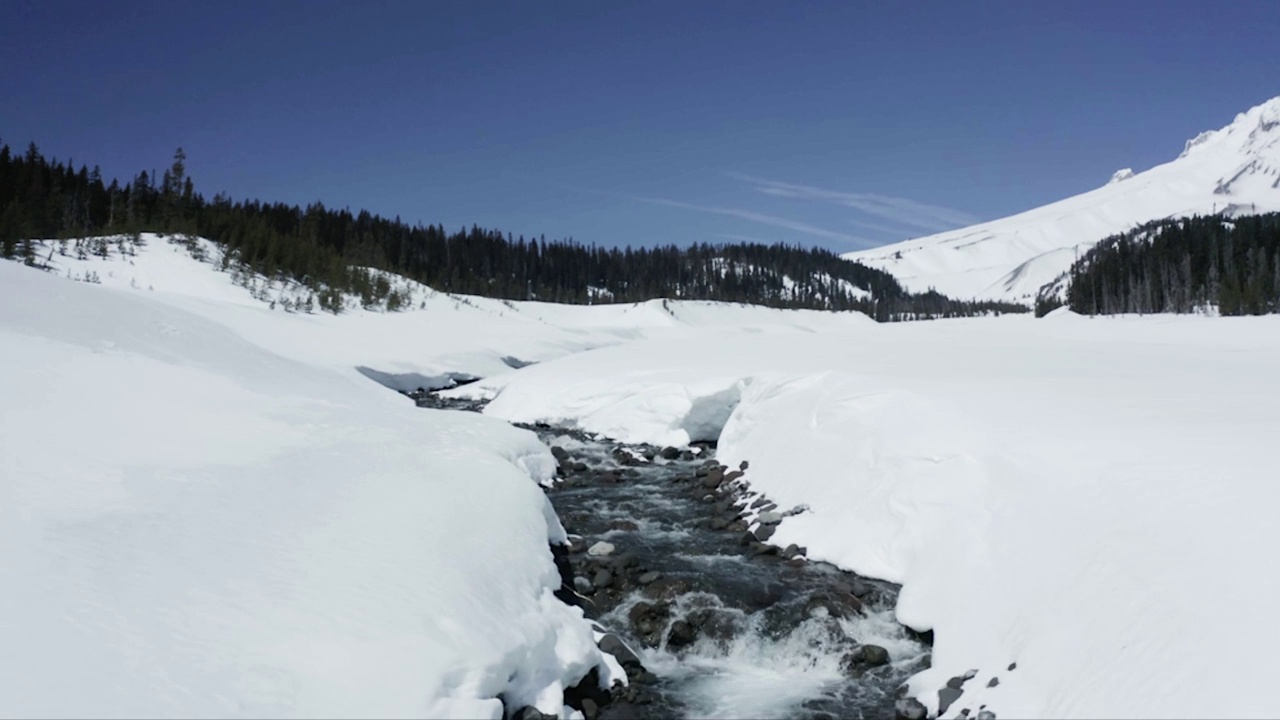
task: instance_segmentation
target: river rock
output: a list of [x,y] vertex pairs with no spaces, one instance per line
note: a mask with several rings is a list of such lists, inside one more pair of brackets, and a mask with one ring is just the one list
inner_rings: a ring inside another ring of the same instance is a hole
[[976,720],[996,720],[996,715],[994,712],[987,710],[982,710],[976,715]]
[[550,449],[552,456],[559,462],[561,462],[569,459],[569,454],[563,447],[557,446],[552,446]]
[[603,570],[596,571],[596,573],[592,580],[592,585],[597,589],[601,589],[609,587],[613,582],[613,575],[607,570]]
[[939,704],[938,716],[942,716],[952,704],[962,696],[963,692],[961,689],[948,686],[938,690]]
[[753,534],[755,539],[761,542],[767,541],[776,531],[776,525],[768,524],[762,524],[755,529]]
[[574,588],[579,594],[586,595],[593,594],[594,588],[591,582],[587,578],[580,576],[574,577]]
[[845,655],[841,660],[841,669],[849,677],[859,677],[865,670],[886,665],[891,661],[887,650],[881,646],[868,644],[861,646]]
[[604,635],[597,644],[600,650],[615,657],[622,666],[629,671],[643,668],[641,661],[636,653],[614,634],[610,633]]
[[735,470],[724,474],[723,479],[723,483],[729,483],[743,476],[745,474],[739,470]]
[[749,466],[749,462],[745,460],[742,460],[739,466],[739,470],[743,471],[747,470]]
[[642,585],[648,585],[658,580],[663,576],[659,571],[650,571],[640,575],[637,581]]
[[584,698],[581,702],[583,714],[586,720],[594,720],[598,715],[599,707],[595,701],[589,698]]
[[680,449],[671,446],[663,448],[660,454],[663,459],[672,460],[679,458],[680,454]]
[[895,713],[898,720],[924,720],[928,714],[926,707],[915,698],[904,698],[898,700],[895,704]]
[[670,577],[662,577],[644,586],[643,593],[650,598],[668,600],[676,598],[692,591],[693,587],[689,581],[682,578]]
[[677,620],[672,624],[667,636],[667,647],[672,650],[677,650],[686,647],[694,642],[697,638],[696,628],[690,623],[684,620]]
[[603,557],[611,555],[615,550],[615,546],[609,542],[603,541],[599,541],[591,546],[586,553],[592,557]]
[[877,645],[869,644],[865,644],[860,647],[861,658],[864,664],[870,667],[878,667],[886,665],[890,662],[890,655],[886,648]]
[[781,514],[774,511],[764,511],[757,516],[757,520],[763,525],[775,525],[781,522],[782,516]]
[[627,519],[619,519],[610,522],[608,527],[612,530],[624,531],[629,532],[634,532],[639,530],[639,526],[635,521]]
[[861,602],[851,594],[835,591],[820,591],[811,595],[806,604],[806,610],[811,614],[819,608],[824,608],[830,617],[841,619],[862,613],[863,607]]
[[657,647],[661,639],[661,634],[670,615],[670,603],[663,602],[653,603],[642,601],[635,604],[628,613],[628,619],[633,633],[644,644],[651,647]]
[[850,593],[859,598],[864,598],[872,592],[872,587],[868,584],[859,579],[854,579],[851,584]]
[[717,469],[713,469],[703,479],[702,483],[705,488],[714,488],[720,485],[724,478],[723,473]]
[[751,509],[757,509],[761,508],[771,502],[764,496],[759,496],[750,506]]
[[998,677],[993,677],[989,681],[987,685],[988,688],[993,688],[999,686],[999,681]]

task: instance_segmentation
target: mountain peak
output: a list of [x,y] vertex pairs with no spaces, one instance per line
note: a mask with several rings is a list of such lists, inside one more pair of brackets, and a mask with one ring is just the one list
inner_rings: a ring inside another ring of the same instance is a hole
[[1114,184],[1133,177],[1135,174],[1132,168],[1124,168],[1114,172],[1107,184],[1109,185]]
[[1079,195],[1000,219],[844,256],[890,273],[910,291],[933,289],[952,297],[1031,302],[1040,286],[1066,271],[1079,254],[1104,238],[1157,219],[1224,213],[1228,215],[1280,211],[1280,96],[1238,113],[1230,124],[1195,136],[1176,159],[1137,174],[1128,168],[1117,171],[1106,185]]

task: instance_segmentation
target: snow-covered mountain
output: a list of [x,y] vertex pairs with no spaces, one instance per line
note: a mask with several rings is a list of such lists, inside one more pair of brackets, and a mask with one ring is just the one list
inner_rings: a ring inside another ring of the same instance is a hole
[[844,257],[890,272],[908,289],[921,292],[931,287],[951,297],[1030,301],[1040,287],[1065,271],[1079,254],[1104,238],[1152,220],[1197,214],[1270,212],[1280,210],[1280,100],[1279,96],[1238,115],[1233,122],[1220,130],[1204,132],[1188,142],[1182,153],[1172,161],[1137,174],[1127,168],[1116,172],[1106,185],[1091,191],[1008,217],[934,235],[849,254]]

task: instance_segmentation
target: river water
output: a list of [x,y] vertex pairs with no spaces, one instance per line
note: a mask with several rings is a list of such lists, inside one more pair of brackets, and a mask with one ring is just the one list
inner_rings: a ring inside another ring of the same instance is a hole
[[[566,559],[574,574],[575,602],[604,629],[633,650],[643,670],[633,660],[625,664],[632,679],[630,691],[615,690],[612,702],[598,709],[599,718],[892,718],[899,684],[929,664],[929,646],[893,619],[896,586],[857,576],[749,539],[737,509],[768,500],[745,494],[740,481],[712,487],[706,476],[718,472],[711,447],[668,449],[621,445],[561,428],[531,427],[556,452],[564,479],[546,491],[572,541]],[[475,404],[455,404],[424,395],[417,400],[423,406],[479,409]]]

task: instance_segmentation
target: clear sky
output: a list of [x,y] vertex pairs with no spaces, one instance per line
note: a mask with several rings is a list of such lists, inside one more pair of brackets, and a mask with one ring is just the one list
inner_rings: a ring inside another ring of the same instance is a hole
[[507,231],[613,245],[746,239],[814,244],[845,252],[1017,212],[1101,185],[1120,167],[1147,168],[1174,158],[1187,140],[1280,93],[1280,2],[1054,2],[974,3],[665,1],[332,3],[328,2],[0,2],[0,138],[17,148],[34,139],[46,155],[102,167],[105,176],[130,177],[141,169],[164,168],[181,144],[199,191],[303,204],[314,200],[453,228],[474,223]]

